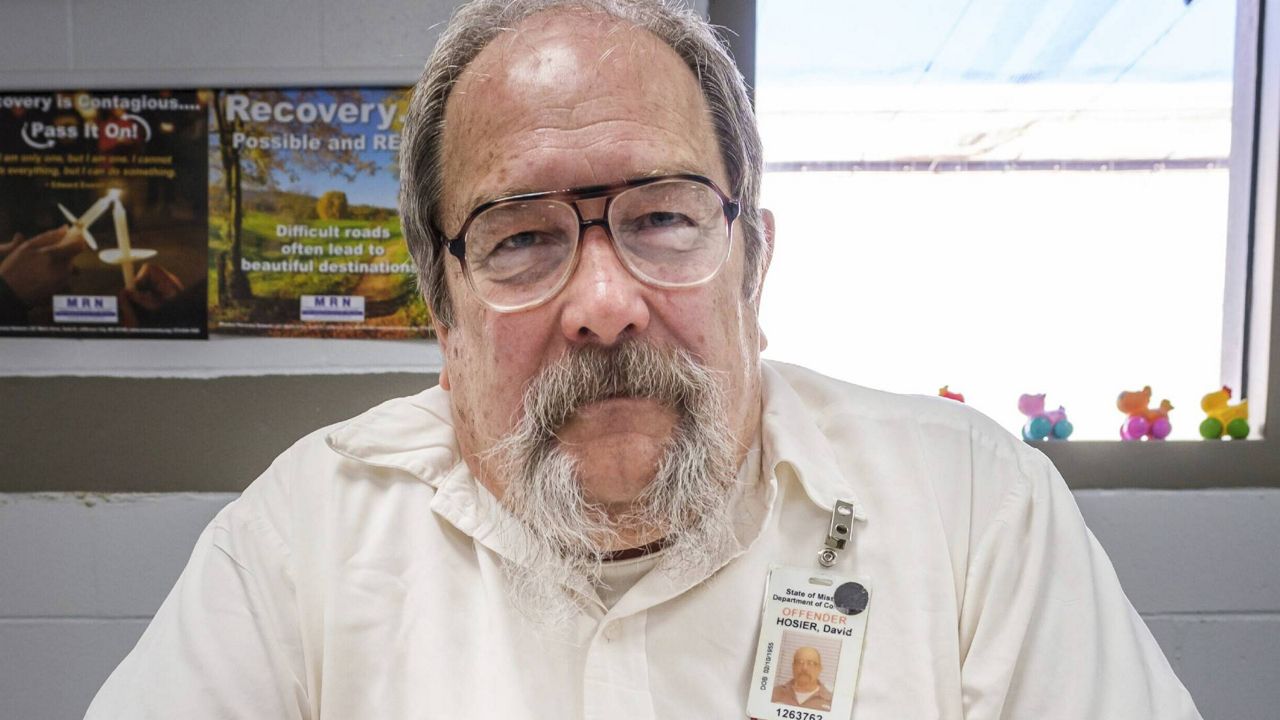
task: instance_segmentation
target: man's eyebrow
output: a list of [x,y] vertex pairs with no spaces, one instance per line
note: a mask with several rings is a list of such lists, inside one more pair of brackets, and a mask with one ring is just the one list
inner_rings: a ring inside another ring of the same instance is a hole
[[469,214],[477,208],[484,204],[497,200],[518,195],[522,195],[541,191],[547,188],[536,189],[522,186],[509,186],[495,191],[473,194],[464,206]]
[[[589,187],[593,185],[583,185],[572,187],[557,187],[518,185],[511,185],[492,191],[473,194],[465,205],[469,214],[482,205],[493,201],[515,196],[536,193],[572,190],[578,187]],[[698,170],[685,166],[672,166],[652,170],[638,174],[605,182],[597,183],[601,185],[609,185],[621,183],[635,179],[669,175],[682,175],[686,174],[701,175],[707,175],[705,171]]]

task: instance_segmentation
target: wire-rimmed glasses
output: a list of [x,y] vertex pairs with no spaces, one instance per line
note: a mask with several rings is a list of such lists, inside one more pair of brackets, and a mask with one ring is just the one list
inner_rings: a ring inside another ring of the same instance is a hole
[[[552,299],[564,286],[576,268],[583,236],[591,226],[603,226],[621,263],[640,281],[659,288],[683,288],[701,285],[714,277],[728,258],[732,243],[732,223],[739,213],[739,203],[725,195],[710,179],[693,173],[637,178],[613,184],[517,195],[485,202],[472,210],[455,238],[444,241],[450,252],[459,259],[470,287],[484,303],[497,312],[514,312],[531,308]],[[605,204],[600,218],[584,219],[580,201],[602,198]]]

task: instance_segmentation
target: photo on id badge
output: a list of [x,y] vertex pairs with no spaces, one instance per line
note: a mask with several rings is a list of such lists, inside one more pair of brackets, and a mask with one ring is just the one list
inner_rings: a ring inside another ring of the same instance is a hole
[[793,631],[783,631],[781,641],[780,656],[784,670],[776,675],[772,692],[771,702],[807,709],[830,711],[833,697],[831,689],[835,684],[840,659],[841,645],[840,640],[809,633]]

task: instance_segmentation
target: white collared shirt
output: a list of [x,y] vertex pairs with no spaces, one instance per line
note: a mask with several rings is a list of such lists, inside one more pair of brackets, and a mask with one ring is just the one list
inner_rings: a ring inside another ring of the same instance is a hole
[[763,370],[762,464],[757,481],[743,487],[734,513],[737,545],[708,578],[649,571],[609,608],[596,597],[574,621],[550,629],[529,624],[509,596],[496,501],[474,481],[456,448],[447,393],[437,388],[379,406],[349,422],[312,434],[285,453],[202,533],[186,569],[139,642],[98,693],[87,718],[330,718],[336,720],[422,718],[744,718],[766,572],[771,563],[815,568],[835,499],[852,500],[856,516],[850,545],[833,570],[870,578],[871,600],[861,671],[853,690],[856,719],[1189,720],[1200,717],[1148,631],[1125,597],[1105,553],[1085,527],[1069,490],[1044,456],[962,405],[935,398],[898,396],[847,385],[795,367],[767,363]]

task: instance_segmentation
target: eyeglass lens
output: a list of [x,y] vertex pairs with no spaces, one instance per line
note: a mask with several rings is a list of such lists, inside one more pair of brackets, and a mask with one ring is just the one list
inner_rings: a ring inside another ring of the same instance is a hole
[[[621,261],[642,281],[665,287],[693,285],[709,279],[718,271],[728,254],[729,232],[721,199],[714,190],[698,182],[672,179],[629,188],[612,198],[607,218]],[[476,291],[488,302],[499,307],[519,307],[537,303],[556,291],[570,272],[580,234],[580,220],[574,207],[561,200],[546,199],[498,204],[477,216],[466,233],[466,264]]]

